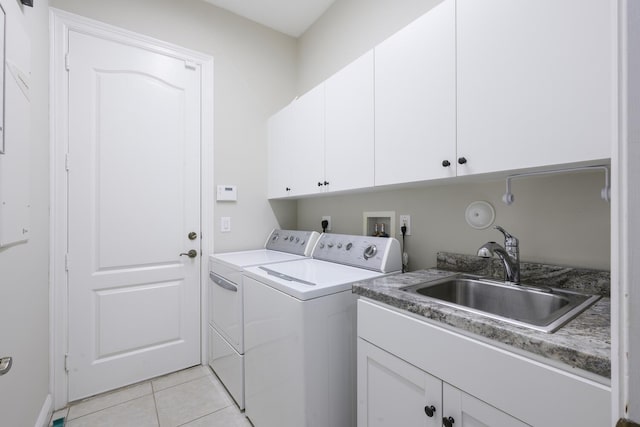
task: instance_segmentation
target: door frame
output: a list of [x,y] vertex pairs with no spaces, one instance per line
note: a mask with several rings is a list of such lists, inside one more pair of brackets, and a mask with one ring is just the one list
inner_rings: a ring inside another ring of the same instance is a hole
[[50,323],[49,356],[50,360],[49,391],[53,398],[54,410],[68,405],[68,378],[65,366],[65,357],[68,347],[68,302],[66,260],[68,228],[67,224],[68,206],[67,158],[68,140],[68,81],[65,60],[68,47],[68,33],[74,31],[166,54],[201,67],[201,140],[200,144],[201,166],[201,215],[202,249],[200,283],[201,311],[200,329],[201,341],[201,364],[208,364],[207,341],[207,304],[208,254],[213,252],[213,221],[206,220],[214,217],[214,186],[213,182],[214,130],[213,118],[214,110],[214,60],[211,56],[54,8],[50,8],[50,206],[50,239],[49,270],[50,292],[49,313]]

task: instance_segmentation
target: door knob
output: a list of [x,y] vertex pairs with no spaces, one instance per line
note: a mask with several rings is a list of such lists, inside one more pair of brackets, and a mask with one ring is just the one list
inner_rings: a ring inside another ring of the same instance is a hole
[[188,235],[189,240],[195,240],[197,237],[198,236],[196,232],[190,232]]
[[3,357],[5,358],[0,358],[0,376],[4,375],[4,374],[8,373],[12,366],[12,357]]
[[193,249],[191,250],[190,250],[186,253],[180,253],[180,256],[185,256],[185,255],[191,258],[195,258],[197,255],[197,251]]

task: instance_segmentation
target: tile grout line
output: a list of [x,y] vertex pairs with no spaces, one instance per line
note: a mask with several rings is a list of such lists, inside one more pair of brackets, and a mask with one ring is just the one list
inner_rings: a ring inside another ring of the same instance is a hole
[[[130,399],[126,400],[117,404],[113,405],[79,416],[72,419],[67,419],[65,416],[65,426],[69,422],[74,422],[83,418],[111,409],[124,404],[132,402],[132,401],[142,399],[148,396],[153,395],[153,393],[149,393]],[[154,405],[155,403],[155,397],[154,399]]]
[[[73,420],[84,417],[88,415],[94,414],[101,411],[112,408],[121,404],[146,396],[153,393],[153,388],[149,380],[145,380],[150,383],[151,393],[147,393],[125,400],[124,401],[107,406],[101,408],[73,418]],[[69,405],[71,406],[67,406],[67,416],[65,417],[65,421],[70,421],[69,416],[70,411],[73,405]],[[109,392],[105,393],[105,397],[110,394],[114,394],[122,390],[121,389],[117,389]],[[123,387],[124,389],[138,386],[145,383],[143,382],[130,386]],[[85,400],[88,401],[104,396],[96,395]],[[81,401],[74,404],[77,405],[85,401]]]
[[216,413],[224,410],[228,408],[230,406],[225,406],[214,411],[203,415],[191,420],[181,424],[176,427],[183,427],[198,420],[202,419]]
[[155,410],[158,427],[160,427],[160,422],[158,408],[156,397],[156,393],[154,387],[153,389],[153,384],[151,384],[152,388],[152,395],[153,397]]
[[[201,375],[182,382],[178,383],[172,385],[156,391],[153,385],[153,381],[156,381],[161,378],[175,374],[175,372],[151,379],[145,380],[135,384],[118,389],[103,393],[104,396],[100,395],[93,396],[82,401],[76,402],[75,405],[67,405],[64,409],[66,410],[65,423],[73,420],[68,418],[72,407],[83,402],[117,393],[121,390],[138,386],[148,382],[151,390],[150,393],[146,393],[135,397],[130,398],[121,402],[109,405],[101,408],[73,418],[75,420],[109,409],[113,408],[119,405],[147,396],[152,395],[158,424],[160,426],[159,412],[156,397],[156,393],[165,391],[169,389],[196,381],[209,376],[214,377],[213,371],[207,371]],[[224,409],[229,406],[225,406],[225,407],[204,416],[206,416]]]

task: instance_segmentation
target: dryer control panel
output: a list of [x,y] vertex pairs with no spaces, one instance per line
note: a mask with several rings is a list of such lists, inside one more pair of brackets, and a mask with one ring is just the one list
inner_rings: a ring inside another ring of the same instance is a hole
[[322,234],[319,239],[312,254],[312,258],[387,273],[400,271],[402,265],[400,243],[394,238],[388,238],[354,235],[328,234]]
[[266,249],[289,253],[297,255],[310,256],[316,242],[321,234],[315,231],[283,230],[275,229],[269,236],[265,244]]

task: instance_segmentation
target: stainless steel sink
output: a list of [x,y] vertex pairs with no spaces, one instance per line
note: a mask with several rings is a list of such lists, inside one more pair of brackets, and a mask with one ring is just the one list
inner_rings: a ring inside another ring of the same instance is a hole
[[401,288],[403,290],[440,303],[533,329],[549,333],[554,332],[598,300],[600,296],[580,293],[562,289],[550,288],[540,288],[523,285],[518,285],[481,278],[463,275],[459,275]]

